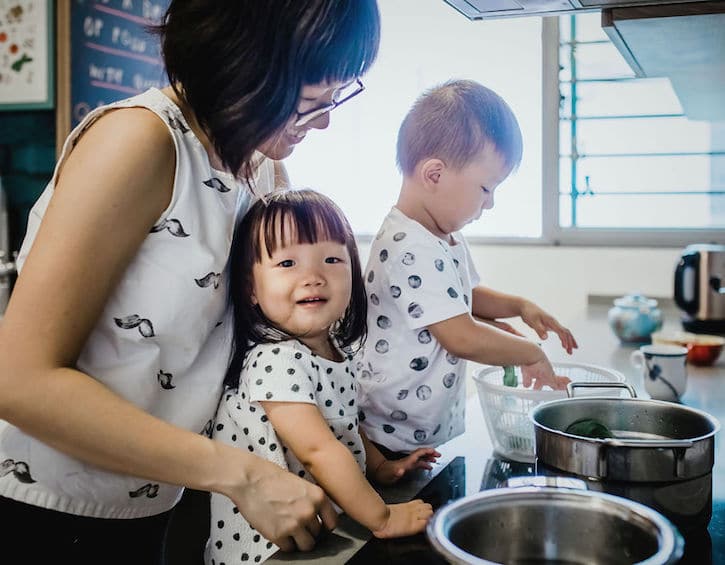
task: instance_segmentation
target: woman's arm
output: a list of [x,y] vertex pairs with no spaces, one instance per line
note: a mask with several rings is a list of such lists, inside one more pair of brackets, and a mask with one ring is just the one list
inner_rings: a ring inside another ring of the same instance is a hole
[[[170,201],[174,179],[175,153],[173,142],[163,123],[147,109],[126,109],[106,114],[84,134],[62,168],[55,191],[31,251],[19,277],[0,328],[0,417],[45,443],[76,458],[114,472],[223,493],[231,497],[270,540],[297,534],[306,539],[297,524],[315,521],[310,516],[325,498],[296,479],[288,484],[307,508],[287,511],[281,516],[259,507],[274,493],[278,499],[285,485],[269,485],[270,477],[278,477],[273,465],[150,416],[74,367],[78,356],[109,297],[153,225]],[[303,518],[290,528],[291,516]]]
[[386,505],[364,476],[350,451],[331,432],[327,423],[316,406],[312,404],[287,402],[261,402],[263,407],[279,438],[295,455],[330,497],[351,517],[371,530],[376,537],[393,537],[412,534],[422,531],[432,511],[429,505],[417,500],[404,504]]

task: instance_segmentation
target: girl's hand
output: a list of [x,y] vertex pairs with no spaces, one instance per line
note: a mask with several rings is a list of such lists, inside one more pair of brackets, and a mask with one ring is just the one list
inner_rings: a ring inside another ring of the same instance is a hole
[[552,316],[530,301],[524,301],[522,306],[520,315],[523,321],[535,331],[539,337],[543,340],[547,339],[549,330],[555,332],[559,337],[563,348],[571,355],[573,348],[578,348],[578,345],[570,330],[564,327]]
[[262,535],[277,545],[284,551],[308,551],[312,549],[322,527],[333,530],[337,523],[337,515],[329,500],[321,488],[284,470],[272,463],[260,459],[245,487],[234,490],[229,495],[247,521]]
[[534,390],[541,390],[545,385],[555,390],[561,390],[566,389],[567,384],[571,382],[569,378],[555,375],[554,371],[548,359],[545,357],[534,364],[521,366],[522,382],[523,386],[527,388],[531,387],[532,383]]
[[441,454],[432,448],[419,448],[414,451],[404,458],[397,460],[384,460],[375,470],[372,478],[378,483],[385,485],[389,485],[394,483],[400,479],[407,473],[416,469],[424,469],[428,470],[432,469],[431,463],[434,463]]
[[382,528],[372,532],[375,537],[383,539],[413,535],[424,530],[428,521],[433,514],[433,510],[431,505],[420,500],[414,500],[407,503],[387,505],[389,512],[386,522]]

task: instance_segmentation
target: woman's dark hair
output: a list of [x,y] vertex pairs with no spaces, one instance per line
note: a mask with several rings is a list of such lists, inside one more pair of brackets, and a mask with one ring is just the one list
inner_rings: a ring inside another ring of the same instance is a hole
[[[334,241],[346,246],[350,257],[352,282],[351,298],[343,317],[333,328],[333,336],[341,347],[357,349],[361,346],[367,334],[367,301],[358,250],[350,225],[343,213],[331,199],[313,190],[303,189],[276,192],[257,201],[250,209],[235,230],[230,256],[230,278],[229,291],[234,323],[234,336],[231,360],[225,380],[227,386],[236,386],[246,353],[256,344],[278,342],[295,337],[276,327],[252,301],[253,287],[253,266],[262,260],[263,253],[269,256],[279,247],[290,241],[297,243],[314,243],[320,241]],[[287,226],[292,229],[292,233],[284,233]]]
[[302,85],[336,81],[349,81],[365,73],[376,58],[380,35],[379,11],[375,0],[172,0],[161,24],[153,29],[161,36],[161,48],[168,78],[178,95],[191,106],[199,123],[209,135],[219,156],[230,171],[250,181],[253,176],[252,157],[256,149],[280,130],[296,111]]

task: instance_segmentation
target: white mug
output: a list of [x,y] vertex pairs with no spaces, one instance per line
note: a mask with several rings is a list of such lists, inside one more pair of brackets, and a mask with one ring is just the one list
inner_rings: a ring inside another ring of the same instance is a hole
[[634,367],[642,371],[645,388],[651,398],[660,400],[677,401],[684,394],[687,383],[687,369],[686,365],[687,349],[681,346],[658,344],[642,346],[631,354],[631,362]]

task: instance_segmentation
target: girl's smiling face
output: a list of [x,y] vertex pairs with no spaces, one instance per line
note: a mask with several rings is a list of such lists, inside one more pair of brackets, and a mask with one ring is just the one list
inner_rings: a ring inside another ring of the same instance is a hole
[[[296,232],[290,222],[286,222],[285,230],[286,242],[274,249],[271,256],[263,252],[261,261],[254,264],[252,302],[260,308],[267,319],[284,332],[299,339],[314,351],[327,349],[330,327],[343,317],[351,299],[352,285],[351,261],[346,245],[332,240],[325,240],[314,243],[297,243]],[[261,247],[265,249],[265,242],[261,241]]]

